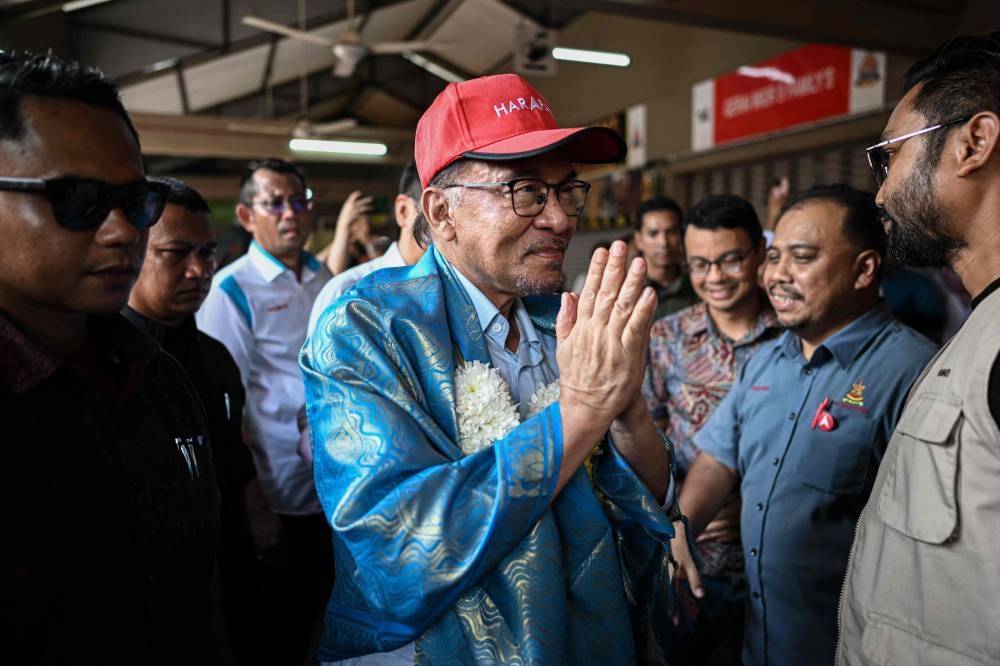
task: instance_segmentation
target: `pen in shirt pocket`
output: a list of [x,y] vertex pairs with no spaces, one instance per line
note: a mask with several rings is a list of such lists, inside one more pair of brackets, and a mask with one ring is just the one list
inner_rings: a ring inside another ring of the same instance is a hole
[[226,416],[227,420],[231,420],[231,401],[228,392],[225,392],[224,395],[225,406],[226,412]]

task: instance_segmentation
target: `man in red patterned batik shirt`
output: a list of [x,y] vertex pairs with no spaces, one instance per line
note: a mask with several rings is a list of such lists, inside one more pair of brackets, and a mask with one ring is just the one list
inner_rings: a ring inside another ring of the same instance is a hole
[[[690,210],[684,231],[684,246],[693,289],[703,301],[654,322],[650,342],[651,360],[644,391],[652,416],[674,444],[678,481],[682,479],[699,451],[690,441],[728,391],[743,365],[762,343],[775,337],[780,327],[758,281],[758,269],[763,261],[765,249],[761,225],[752,205],[737,196],[708,196]],[[736,492],[696,542],[703,562],[703,581],[708,593],[700,600],[693,620],[694,635],[688,643],[688,664],[739,664],[746,585],[739,533],[740,501]]]

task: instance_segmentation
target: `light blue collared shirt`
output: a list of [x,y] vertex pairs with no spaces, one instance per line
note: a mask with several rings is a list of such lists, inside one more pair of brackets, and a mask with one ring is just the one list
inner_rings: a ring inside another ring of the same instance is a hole
[[558,370],[556,360],[556,340],[554,336],[538,331],[534,326],[520,298],[515,299],[512,310],[513,318],[520,332],[520,340],[516,351],[512,352],[506,348],[506,340],[510,331],[510,322],[488,298],[470,281],[456,269],[449,264],[474,306],[487,343],[487,349],[494,367],[498,369],[510,389],[513,401],[517,405],[522,419],[527,415],[531,398],[538,389],[558,379]]

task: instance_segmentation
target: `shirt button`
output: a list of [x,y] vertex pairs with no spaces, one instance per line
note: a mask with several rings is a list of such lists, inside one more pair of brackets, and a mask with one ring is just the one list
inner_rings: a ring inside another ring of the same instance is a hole
[[497,323],[498,324],[493,324],[492,327],[493,332],[498,333],[499,333],[503,330],[501,325]]
[[758,553],[758,552],[757,548],[751,548],[750,553],[751,557],[756,557]]
[[752,597],[756,600],[758,600],[760,599],[760,595],[759,591],[754,590],[752,593]]
[[764,506],[762,503],[758,502],[755,506],[755,507],[758,511],[762,511],[764,507]]
[[810,368],[806,368],[803,372],[807,375],[811,375],[812,373],[812,369]]
[[777,457],[776,457],[772,459],[772,465],[773,465],[777,466],[780,463],[780,459]]
[[796,413],[792,412],[788,414],[788,419],[790,420],[794,420],[796,415],[794,414]]

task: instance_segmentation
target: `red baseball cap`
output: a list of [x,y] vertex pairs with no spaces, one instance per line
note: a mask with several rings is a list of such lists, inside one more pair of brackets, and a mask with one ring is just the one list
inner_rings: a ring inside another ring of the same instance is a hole
[[473,79],[460,83],[451,83],[437,97],[417,123],[414,152],[417,169],[424,187],[446,166],[462,157],[490,161],[514,160],[540,155],[558,148],[565,149],[571,162],[596,164],[617,162],[625,157],[627,146],[616,132],[606,127],[559,128],[548,103],[534,87],[516,74],[504,74]]

